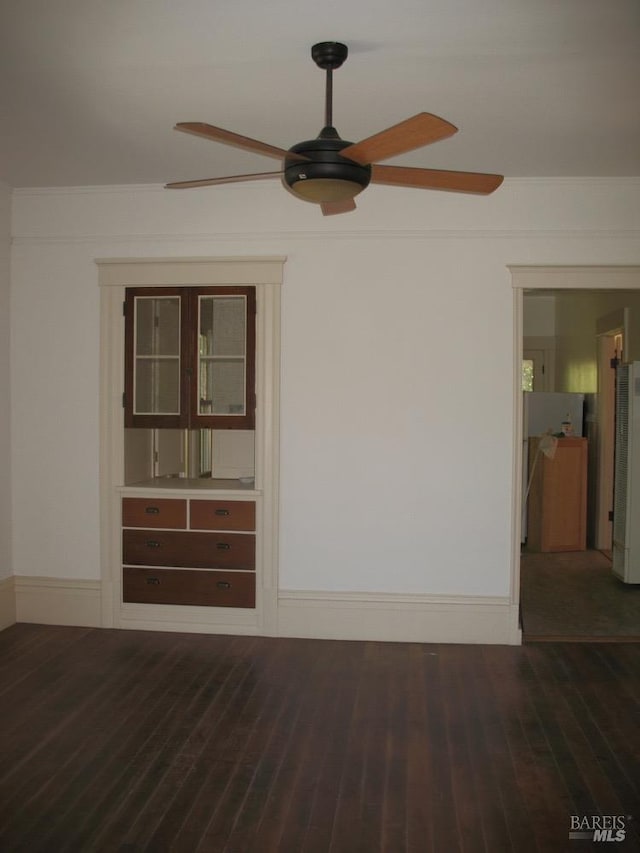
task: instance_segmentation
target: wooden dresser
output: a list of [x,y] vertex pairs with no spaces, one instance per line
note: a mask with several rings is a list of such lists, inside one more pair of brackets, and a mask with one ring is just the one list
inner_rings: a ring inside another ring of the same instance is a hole
[[587,465],[587,438],[567,437],[558,439],[555,454],[552,459],[539,450],[540,438],[534,437],[529,440],[529,472],[533,472],[528,500],[527,533],[527,548],[533,551],[544,552],[577,551],[586,549]]
[[256,502],[250,499],[168,498],[151,494],[147,497],[122,497],[122,602],[149,604],[244,608],[254,608],[256,599]]

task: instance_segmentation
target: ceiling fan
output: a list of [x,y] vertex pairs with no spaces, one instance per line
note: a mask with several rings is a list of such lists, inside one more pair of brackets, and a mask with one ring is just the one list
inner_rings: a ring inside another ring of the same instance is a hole
[[316,64],[326,72],[325,125],[316,139],[300,142],[286,150],[204,123],[177,123],[175,129],[280,160],[283,166],[277,171],[168,183],[166,187],[172,189],[189,188],[276,178],[282,179],[286,187],[301,199],[319,204],[324,215],[345,213],[356,209],[354,197],[371,183],[489,195],[503,182],[503,176],[491,174],[379,165],[376,161],[390,158],[446,138],[456,133],[458,128],[445,120],[429,113],[422,112],[355,144],[341,139],[333,125],[332,114],[332,72],[343,64],[348,54],[347,46],[338,42],[323,42],[312,46],[311,55]]

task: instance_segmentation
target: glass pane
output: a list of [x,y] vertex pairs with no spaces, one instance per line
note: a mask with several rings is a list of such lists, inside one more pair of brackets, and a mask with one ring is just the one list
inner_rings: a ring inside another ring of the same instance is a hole
[[199,413],[220,415],[245,414],[245,371],[244,360],[234,359],[207,359],[200,362],[200,386]]
[[170,355],[175,356],[179,355],[180,339],[180,299],[177,295],[166,297],[135,297],[135,330],[136,336],[135,349],[136,355]]
[[534,374],[534,363],[532,359],[524,359],[522,363],[522,390],[524,391],[533,392]]
[[180,414],[180,296],[168,296],[135,297],[135,333],[134,414],[145,415]]
[[199,297],[199,404],[198,413],[204,415],[222,415],[245,414],[246,296],[215,296],[205,295]]
[[246,312],[244,296],[200,296],[200,350],[202,355],[229,356],[245,356],[245,322]]
[[136,359],[134,382],[135,414],[179,414],[180,384],[179,368],[180,364],[179,358],[170,358],[160,359],[147,357]]

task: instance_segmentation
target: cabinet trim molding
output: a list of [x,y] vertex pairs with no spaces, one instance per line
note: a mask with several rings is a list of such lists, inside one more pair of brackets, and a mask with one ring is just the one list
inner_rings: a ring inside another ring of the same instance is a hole
[[99,286],[104,287],[151,287],[200,286],[234,284],[281,284],[286,257],[276,256],[261,256],[263,257],[177,258],[102,258],[95,261],[99,269]]

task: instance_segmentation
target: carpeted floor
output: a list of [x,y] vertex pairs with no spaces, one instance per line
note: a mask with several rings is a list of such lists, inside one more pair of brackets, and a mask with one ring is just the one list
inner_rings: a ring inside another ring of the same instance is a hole
[[640,641],[640,585],[626,585],[612,575],[610,557],[599,551],[556,553],[524,553],[521,557],[521,605],[524,641],[561,639],[586,640],[595,638],[616,641]]

